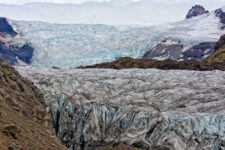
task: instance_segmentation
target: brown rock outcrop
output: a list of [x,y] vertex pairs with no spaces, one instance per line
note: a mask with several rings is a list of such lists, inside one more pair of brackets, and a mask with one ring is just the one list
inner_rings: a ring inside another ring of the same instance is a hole
[[27,80],[20,76],[18,72],[12,67],[7,64],[0,59],[0,149],[3,150],[13,149],[14,150],[32,150],[36,149],[45,150],[61,150],[65,149],[63,145],[58,141],[50,124],[50,120],[45,111],[46,105],[43,96],[36,88],[33,83]]
[[195,60],[189,60],[179,61],[167,59],[167,60],[160,61],[152,59],[147,60],[135,59],[127,57],[125,57],[118,60],[116,60],[112,62],[108,62],[95,65],[91,66],[83,67],[82,66],[78,68],[106,68],[117,69],[136,68],[141,68],[145,69],[150,68],[154,68],[166,70],[172,69],[185,70],[196,70],[200,71],[213,70],[214,68],[207,64],[207,63]]
[[205,62],[206,62],[212,66],[217,69],[224,70],[225,70],[225,36],[224,34],[216,44],[215,48],[215,52],[206,59]]
[[18,126],[14,125],[12,125],[8,124],[8,125],[3,126],[3,131],[6,135],[10,135],[11,136],[15,139],[18,139],[20,131],[20,128]]
[[214,49],[215,51],[219,50],[219,49],[224,47],[225,49],[225,35],[224,35],[222,36],[221,36],[219,40],[216,44]]

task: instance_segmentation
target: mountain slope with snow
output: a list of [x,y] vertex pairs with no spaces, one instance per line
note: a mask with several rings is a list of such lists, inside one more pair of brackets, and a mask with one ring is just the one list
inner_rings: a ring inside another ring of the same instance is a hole
[[[26,41],[29,41],[35,49],[31,65],[39,67],[50,67],[54,66],[62,68],[68,68],[83,65],[90,65],[113,60],[127,56],[135,58],[140,58],[148,51],[161,41],[170,39],[179,42],[182,46],[181,50],[177,53],[168,52],[163,58],[169,58],[178,59],[182,57],[183,53],[195,45],[204,42],[214,42],[218,40],[221,35],[225,33],[225,30],[221,29],[222,24],[219,18],[215,16],[215,12],[210,12],[210,13],[191,19],[158,26],[121,26],[99,25],[80,25],[70,24],[66,25],[60,24],[53,24],[41,22],[36,22],[16,21],[10,20],[11,23],[16,31],[20,33]],[[207,56],[211,53],[203,52],[202,57]],[[209,49],[205,49],[206,52]]]

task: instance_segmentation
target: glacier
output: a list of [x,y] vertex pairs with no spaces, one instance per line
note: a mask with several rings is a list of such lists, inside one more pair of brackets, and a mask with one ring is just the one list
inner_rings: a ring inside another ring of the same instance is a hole
[[20,74],[29,79],[38,87],[43,94],[48,106],[47,110],[50,115],[58,137],[70,150],[77,149],[91,150],[98,146],[107,145],[115,145],[121,143],[139,147],[145,149],[150,149],[155,146],[164,146],[171,150],[214,150],[225,149],[225,72],[216,70],[203,72],[195,71],[188,71],[172,70],[166,71],[154,69],[126,69],[122,70],[100,69],[55,69],[39,68],[28,66],[20,66],[16,68]]
[[219,20],[219,18],[215,16],[214,11],[209,13],[192,19],[156,26],[143,26],[139,25],[133,26],[104,25],[98,24],[94,25],[82,24],[52,24],[43,22],[21,21],[9,20],[10,23],[17,32],[22,36],[24,40],[32,45],[35,49],[31,65],[37,67],[45,67],[50,68],[54,66],[61,68],[72,68],[83,65],[91,65],[103,62],[112,61],[121,57],[125,57],[140,58],[155,45],[163,40],[168,39],[176,40],[187,45],[191,45],[202,42],[214,42],[218,40],[221,35],[225,34],[225,30],[220,29],[222,25]]

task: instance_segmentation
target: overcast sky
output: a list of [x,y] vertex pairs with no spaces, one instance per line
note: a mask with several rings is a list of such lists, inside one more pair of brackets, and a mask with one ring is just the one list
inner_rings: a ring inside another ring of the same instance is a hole
[[20,20],[46,21],[53,23],[65,23],[106,24],[157,24],[176,21],[184,19],[187,12],[193,5],[198,4],[203,5],[207,9],[211,11],[215,9],[219,8],[225,5],[225,0],[0,0],[0,15],[13,19]]
[[132,2],[149,1],[153,1],[161,3],[165,3],[169,4],[180,3],[190,2],[199,3],[205,2],[206,3],[210,3],[212,2],[216,4],[214,5],[221,4],[221,2],[225,3],[225,0],[0,0],[0,3],[9,4],[22,4],[36,2],[40,2],[44,3],[48,2],[57,3],[67,3],[80,4],[88,2],[114,2],[123,4],[125,3]]

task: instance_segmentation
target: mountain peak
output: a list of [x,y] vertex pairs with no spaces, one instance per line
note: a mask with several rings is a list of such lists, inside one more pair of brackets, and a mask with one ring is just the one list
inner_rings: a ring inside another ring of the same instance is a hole
[[204,8],[203,6],[199,5],[194,5],[196,6],[192,6],[192,8],[191,8],[186,16],[186,19],[188,19],[201,15],[208,13],[209,11]]

